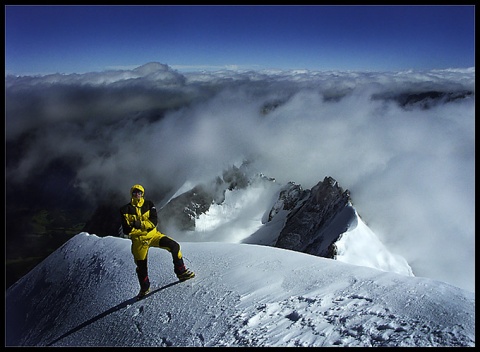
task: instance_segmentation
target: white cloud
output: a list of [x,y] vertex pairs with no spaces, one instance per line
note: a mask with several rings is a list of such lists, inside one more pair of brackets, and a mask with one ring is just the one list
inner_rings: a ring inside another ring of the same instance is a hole
[[342,187],[350,190],[355,207],[367,224],[390,250],[406,258],[417,275],[438,278],[465,288],[474,290],[474,171],[475,113],[474,96],[426,109],[420,107],[402,108],[389,98],[402,93],[408,94],[433,91],[449,92],[474,91],[475,69],[372,73],[346,72],[270,71],[193,73],[182,76],[162,65],[141,75],[136,70],[63,76],[6,78],[6,136],[8,142],[30,130],[21,155],[7,166],[7,183],[35,175],[56,157],[74,161],[78,182],[88,195],[93,191],[100,197],[110,191],[127,196],[132,183],[142,183],[158,203],[164,201],[186,182],[204,182],[220,174],[223,169],[246,158],[252,159],[259,170],[282,183],[293,181],[308,189],[328,175],[334,177]]

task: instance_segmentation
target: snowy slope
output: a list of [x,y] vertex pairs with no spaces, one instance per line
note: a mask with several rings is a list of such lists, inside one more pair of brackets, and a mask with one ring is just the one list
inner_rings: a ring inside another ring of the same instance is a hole
[[115,237],[100,237],[81,232],[52,254],[8,290],[6,296],[6,346],[312,346],[475,346],[475,294],[433,279],[401,275],[272,247],[248,244],[207,242],[201,243],[181,242],[186,264],[198,275],[188,282],[176,283],[169,252],[159,249],[150,249],[149,264],[154,293],[138,303],[133,300],[138,288],[129,240]]

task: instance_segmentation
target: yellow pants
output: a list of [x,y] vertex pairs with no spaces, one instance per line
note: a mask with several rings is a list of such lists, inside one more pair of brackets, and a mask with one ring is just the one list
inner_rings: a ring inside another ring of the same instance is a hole
[[168,250],[172,255],[173,261],[175,262],[182,259],[182,254],[180,250],[180,245],[176,241],[157,230],[150,232],[147,236],[135,236],[131,238],[132,242],[131,249],[135,261],[142,260],[146,260],[148,253],[149,247],[156,247]]

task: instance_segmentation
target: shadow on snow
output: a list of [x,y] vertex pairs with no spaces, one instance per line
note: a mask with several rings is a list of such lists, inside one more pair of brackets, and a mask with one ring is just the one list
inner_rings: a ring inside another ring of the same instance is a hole
[[56,343],[62,339],[101,319],[109,315],[110,314],[120,310],[129,306],[139,301],[143,301],[145,299],[158,292],[173,286],[181,282],[182,281],[176,281],[171,283],[151,291],[148,295],[143,298],[139,300],[135,297],[129,299],[88,320],[76,327],[70,330],[64,334],[48,344],[46,346],[50,346]]

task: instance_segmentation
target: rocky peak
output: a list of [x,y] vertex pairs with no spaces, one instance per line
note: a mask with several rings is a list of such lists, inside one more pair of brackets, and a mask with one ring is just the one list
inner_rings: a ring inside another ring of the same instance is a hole
[[311,189],[306,199],[300,199],[287,217],[285,225],[280,233],[275,246],[278,247],[326,257],[333,258],[333,245],[338,239],[340,235],[347,230],[349,225],[356,213],[350,203],[350,194],[348,190],[344,191],[332,177],[326,177]]
[[304,190],[301,186],[296,184],[293,182],[288,182],[288,184],[281,190],[279,194],[278,199],[272,207],[269,213],[268,220],[267,222],[272,220],[273,218],[279,211],[284,210],[291,211],[300,204],[303,200],[307,198],[310,193],[310,190]]

